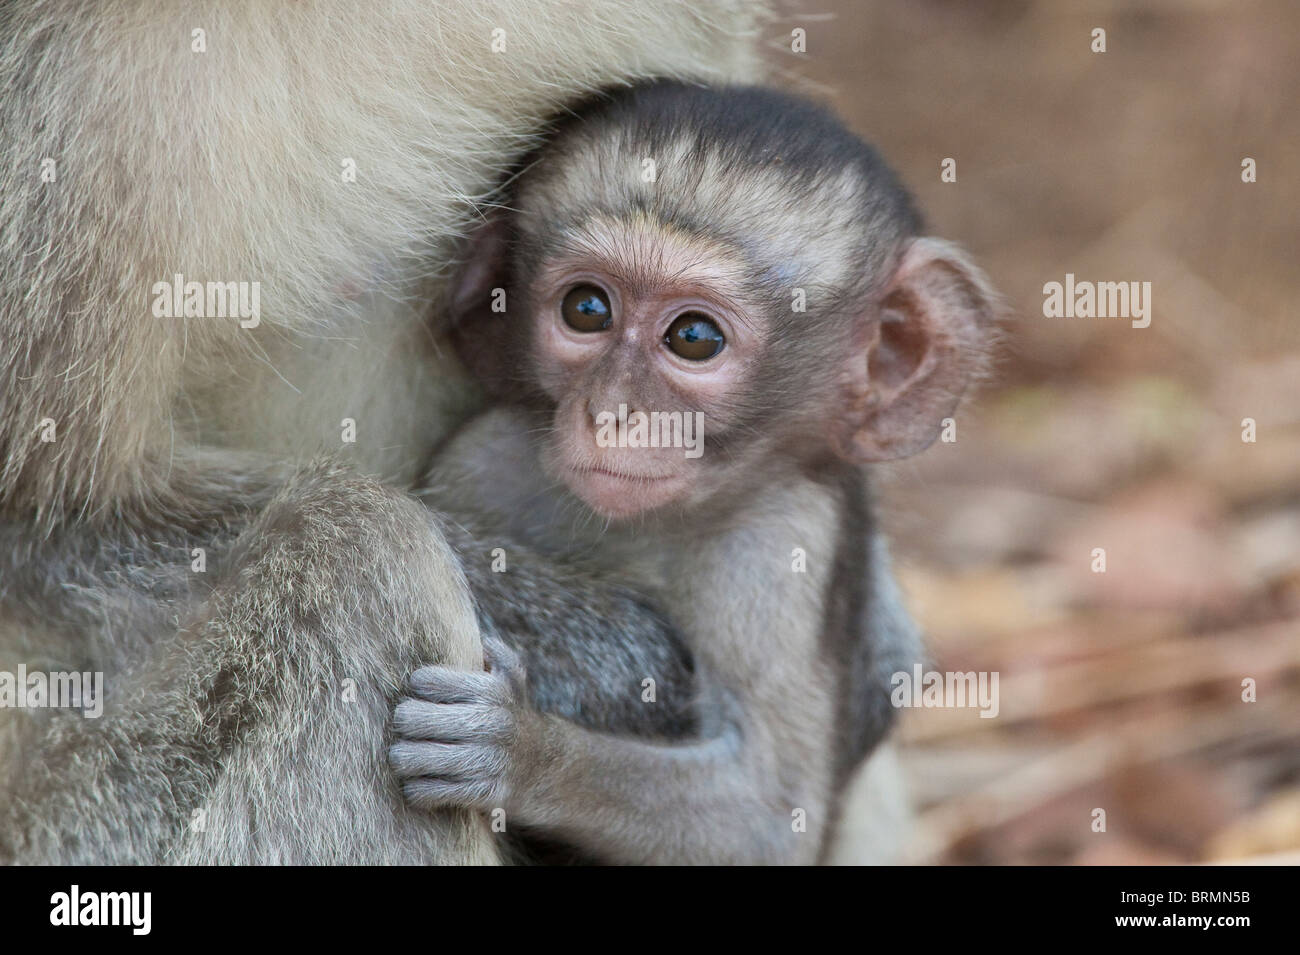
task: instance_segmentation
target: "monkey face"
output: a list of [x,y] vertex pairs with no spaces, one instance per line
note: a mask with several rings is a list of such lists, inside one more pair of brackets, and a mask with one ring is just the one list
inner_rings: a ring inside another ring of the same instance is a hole
[[[552,421],[540,439],[543,468],[599,513],[613,519],[690,509],[692,522],[726,511],[722,505],[797,471],[810,474],[836,463],[864,464],[914,454],[932,442],[983,361],[998,305],[986,279],[955,247],[917,234],[920,223],[904,190],[873,150],[826,113],[768,91],[736,96],[677,86],[625,100],[559,133],[513,186],[509,213],[496,212],[471,245],[449,309],[465,361],[498,398],[539,404]],[[525,308],[492,307],[493,318],[480,315],[487,292],[505,294]],[[661,176],[636,176],[643,157],[656,157]],[[742,101],[752,106],[741,118],[733,108]]]
[[543,466],[597,513],[618,520],[666,508],[688,508],[708,498],[724,464],[708,452],[735,421],[736,394],[743,389],[764,348],[763,330],[738,257],[723,245],[663,227],[644,218],[621,220],[596,218],[568,236],[562,253],[546,261],[531,281],[529,339],[526,350],[536,384],[553,405],[553,430],[543,448]]

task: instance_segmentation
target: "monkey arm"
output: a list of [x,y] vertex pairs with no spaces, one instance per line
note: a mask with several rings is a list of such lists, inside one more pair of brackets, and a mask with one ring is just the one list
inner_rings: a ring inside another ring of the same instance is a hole
[[[596,732],[552,716],[542,716],[538,726],[525,732],[538,737],[539,764],[528,770],[528,780],[512,798],[519,820],[582,846],[597,855],[633,864],[793,864],[815,862],[821,842],[819,819],[826,801],[801,782],[795,782],[800,767],[780,764],[753,751],[754,743],[733,726],[713,738],[678,745],[626,739]],[[805,809],[809,831],[794,831],[792,812]]]
[[[501,549],[509,560],[493,570],[490,542],[505,542],[501,536],[445,521],[445,535],[458,554],[476,604],[484,634],[494,636],[518,654],[527,675],[526,694],[535,709],[564,717],[592,729],[647,737],[684,738],[697,728],[692,657],[672,623],[616,577],[512,543]],[[653,680],[656,704],[648,706],[641,698],[645,681]]]
[[0,862],[98,862],[311,863],[494,861],[495,850],[481,824],[464,811],[429,815],[408,812],[383,769],[384,739],[391,698],[404,674],[433,659],[468,668],[482,660],[477,626],[458,562],[429,512],[406,495],[336,468],[313,468],[279,490],[220,559],[228,569],[206,594],[165,602],[155,582],[142,589],[128,569],[73,562],[78,540],[55,542],[81,590],[68,587],[46,597],[51,617],[88,594],[116,631],[151,630],[151,644],[127,666],[116,659],[96,659],[90,668],[107,670],[106,704],[99,720],[70,713],[5,711],[0,716],[27,724],[0,786]]
[[[702,705],[708,727],[705,734],[677,744],[599,732],[554,714],[538,712],[527,703],[526,676],[518,655],[497,640],[485,642],[491,673],[468,673],[443,667],[425,667],[411,676],[412,697],[398,704],[390,760],[410,803],[425,810],[465,805],[486,812],[505,811],[506,823],[577,847],[596,858],[623,863],[791,863],[816,861],[826,814],[826,748],[813,739],[800,746],[781,745],[752,716],[757,706],[724,695],[716,706]],[[794,811],[804,810],[807,831],[794,831]]]

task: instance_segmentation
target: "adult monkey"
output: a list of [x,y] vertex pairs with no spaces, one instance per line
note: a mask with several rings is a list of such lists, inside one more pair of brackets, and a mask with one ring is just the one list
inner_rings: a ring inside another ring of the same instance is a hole
[[[436,296],[469,207],[529,145],[544,115],[588,90],[645,74],[750,79],[757,14],[752,3],[530,2],[406,2],[362,9],[345,0],[289,5],[216,5],[200,14],[123,1],[5,6],[0,15],[0,405],[0,669],[103,671],[109,694],[102,719],[88,721],[75,712],[0,710],[0,861],[493,861],[497,850],[482,822],[466,814],[417,815],[403,809],[383,764],[389,693],[420,663],[476,664],[480,654],[467,595],[434,519],[402,493],[464,403],[464,389],[425,331],[418,303]],[[244,318],[159,318],[152,307],[177,275],[181,281],[259,283],[260,310]],[[349,468],[294,466],[353,426]],[[339,702],[344,679],[356,681],[356,704]]]

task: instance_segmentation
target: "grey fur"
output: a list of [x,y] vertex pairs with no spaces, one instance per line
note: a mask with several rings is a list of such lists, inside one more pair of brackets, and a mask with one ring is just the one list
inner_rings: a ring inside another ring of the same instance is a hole
[[[0,807],[0,858],[9,861],[295,863],[431,862],[450,855],[489,862],[495,854],[478,821],[463,812],[430,818],[404,810],[395,786],[379,784],[387,775],[379,746],[399,675],[432,658],[472,666],[480,654],[476,623],[455,555],[440,538],[433,516],[403,494],[324,465],[290,480],[225,552],[213,555],[228,567],[202,601],[176,601],[181,628],[134,613],[153,596],[101,570],[100,605],[112,614],[100,623],[109,632],[136,631],[137,646],[110,665],[87,654],[81,666],[108,669],[112,677],[104,715],[95,721],[60,712],[6,714],[27,723],[15,773],[6,773]],[[344,680],[356,682],[356,702],[343,701]],[[387,577],[382,590],[369,582],[376,567]],[[355,639],[358,621],[365,621],[366,640]],[[196,811],[204,813],[201,831],[191,825]]]
[[[505,847],[473,816],[454,810],[431,816],[405,808],[382,756],[391,706],[405,688],[415,696],[398,707],[398,731],[419,738],[429,734],[414,708],[421,697],[478,704],[440,707],[455,740],[475,742],[453,755],[483,772],[493,759],[490,743],[508,733],[491,676],[480,672],[483,656],[478,616],[451,536],[463,546],[470,566],[477,565],[466,535],[402,493],[323,463],[296,475],[277,491],[258,489],[269,501],[244,531],[210,553],[214,566],[225,566],[210,588],[194,588],[186,554],[174,544],[144,542],[176,532],[176,525],[120,529],[115,547],[105,535],[72,566],[99,585],[81,601],[33,599],[38,571],[70,560],[80,538],[33,540],[17,525],[2,526],[4,580],[19,585],[3,599],[7,611],[64,626],[127,634],[107,658],[87,654],[77,666],[112,673],[106,710],[98,721],[58,711],[6,711],[8,753],[21,769],[0,780],[0,860],[78,862],[372,863],[494,860]],[[480,585],[474,597],[494,621],[490,631],[526,645],[539,693],[534,704],[603,727],[645,734],[681,732],[688,726],[690,669],[666,624],[623,590],[537,559],[514,569],[511,587]],[[678,689],[679,706],[633,706],[639,680],[649,672]],[[437,694],[441,674],[455,673],[473,693],[457,697]],[[151,571],[113,570],[116,555],[126,552]],[[629,648],[607,652],[620,631],[636,638]],[[342,701],[346,679],[356,684],[356,702]],[[196,810],[204,812],[204,831],[191,828]],[[18,659],[0,658],[0,668],[13,669]],[[458,669],[423,667],[432,659]],[[501,639],[487,638],[504,660]]]
[[[559,563],[580,553],[588,564],[619,567],[645,603],[665,609],[697,658],[697,681],[687,694],[670,682],[655,705],[640,703],[631,683],[620,692],[647,720],[664,705],[693,714],[695,730],[675,718],[657,734],[594,722],[582,709],[539,707],[525,640],[519,653],[497,643],[487,675],[429,666],[412,675],[413,699],[400,703],[391,761],[411,805],[426,809],[461,807],[505,811],[508,825],[567,847],[581,859],[645,863],[812,862],[825,859],[833,847],[842,796],[851,776],[890,729],[895,714],[888,701],[888,675],[919,659],[919,642],[896,594],[883,541],[872,527],[862,474],[850,465],[834,465],[812,479],[781,476],[750,486],[745,505],[723,519],[613,529],[584,518],[583,505],[542,478],[536,459],[536,421],[530,414],[505,407],[486,414],[462,430],[433,469],[423,496],[449,513],[496,515],[525,541],[508,547],[547,546]],[[781,567],[790,533],[839,541],[823,558],[823,570],[802,583]],[[623,617],[616,640],[592,640],[581,647],[633,651],[655,645],[628,635],[640,616]],[[702,617],[682,607],[679,595],[689,580],[716,598]],[[612,708],[621,697],[617,682],[586,691]],[[806,834],[793,833],[789,813],[801,807],[812,817]],[[573,686],[597,673],[589,660],[560,685]],[[530,576],[491,575],[527,592]],[[730,541],[743,542],[736,559],[718,559]],[[478,545],[509,538],[499,529]],[[806,707],[809,719],[791,718]]]

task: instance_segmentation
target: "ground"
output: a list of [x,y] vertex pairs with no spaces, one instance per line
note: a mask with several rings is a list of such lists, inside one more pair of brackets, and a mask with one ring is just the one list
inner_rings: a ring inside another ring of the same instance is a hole
[[[1000,714],[983,720],[975,709],[915,709],[904,712],[902,761],[919,810],[912,859],[945,862],[1124,863],[1287,858],[1300,862],[1300,264],[1299,4],[1284,2],[1086,0],[1072,3],[823,0],[783,4],[769,43],[779,79],[829,101],[899,169],[937,233],[971,249],[1013,308],[994,374],[958,415],[956,439],[880,474],[902,579],[938,670],[999,672]],[[1128,319],[1045,318],[1043,286],[1069,274],[1083,281],[1151,281],[1151,326],[1136,329]],[[789,51],[794,28],[806,30],[806,54]],[[956,159],[956,183],[939,179],[945,158]],[[1094,28],[1106,30],[1106,52],[1092,52]],[[1255,160],[1257,182],[1241,179],[1246,158]]]

